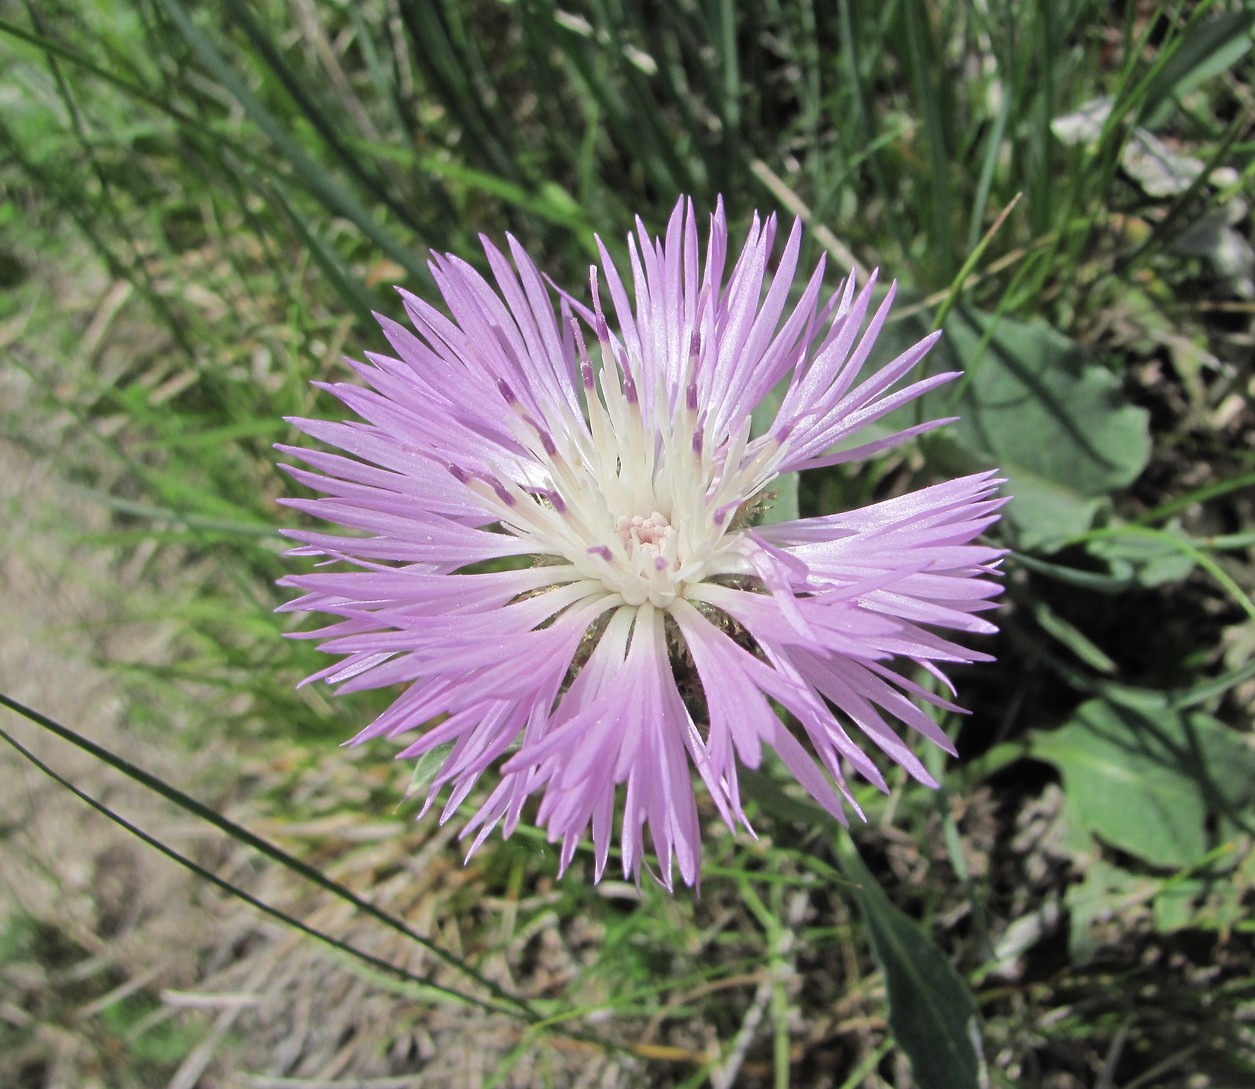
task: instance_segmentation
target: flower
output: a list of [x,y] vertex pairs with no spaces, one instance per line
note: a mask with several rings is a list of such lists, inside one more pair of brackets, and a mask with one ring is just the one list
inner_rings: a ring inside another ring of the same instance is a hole
[[[330,614],[336,622],[305,635],[344,660],[314,675],[346,690],[409,686],[355,741],[418,733],[400,757],[446,752],[423,811],[450,785],[441,820],[450,819],[486,770],[499,765],[501,777],[465,827],[476,849],[495,826],[513,832],[530,797],[565,870],[591,824],[595,879],[602,878],[619,817],[623,873],[639,879],[648,831],[662,884],[697,882],[702,845],[693,771],[726,824],[749,826],[740,799],[737,767],[757,768],[767,745],[825,810],[844,822],[850,769],[885,790],[880,770],[850,734],[860,734],[919,781],[936,785],[888,718],[954,752],[921,703],[959,710],[900,672],[910,662],[944,681],[940,664],[988,659],[938,632],[986,633],[999,551],[973,540],[997,519],[994,475],[968,476],[857,509],[768,525],[751,524],[782,474],[827,467],[873,455],[947,421],[931,421],[851,445],[860,430],[955,375],[940,374],[897,388],[937,340],[930,335],[876,372],[859,379],[893,302],[893,287],[867,323],[875,278],[857,292],[853,276],[822,302],[823,261],[789,305],[802,239],[798,222],[769,276],[776,222],[756,218],[726,280],[729,238],[721,202],[712,218],[703,261],[692,202],[678,203],[663,239],[629,238],[632,296],[603,245],[591,275],[591,307],[551,290],[522,246],[509,238],[510,259],[484,240],[496,287],[456,256],[432,257],[431,268],[449,314],[401,292],[414,331],[379,317],[394,354],[351,364],[366,385],[322,383],[363,422],[292,421],[309,436],[348,455],[280,446],[313,469],[284,468],[323,497],[287,503],[353,533],[290,532],[303,554],[350,567],[283,578],[304,593],[284,608]],[[777,389],[781,400],[767,429],[753,436],[751,415]],[[590,357],[584,326],[595,336],[598,364]]]

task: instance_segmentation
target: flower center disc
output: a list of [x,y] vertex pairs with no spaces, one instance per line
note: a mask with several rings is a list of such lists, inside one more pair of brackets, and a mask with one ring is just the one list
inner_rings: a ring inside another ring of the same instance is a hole
[[646,517],[635,515],[630,518],[623,516],[619,517],[617,527],[623,545],[630,555],[645,555],[651,558],[658,556],[663,552],[666,542],[674,536],[674,532],[665,516],[657,511]]

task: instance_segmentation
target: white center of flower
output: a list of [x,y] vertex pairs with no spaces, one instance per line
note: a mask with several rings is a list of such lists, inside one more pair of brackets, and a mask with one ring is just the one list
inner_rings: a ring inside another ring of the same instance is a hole
[[504,529],[530,541],[537,556],[555,556],[568,565],[564,579],[554,567],[555,581],[582,580],[598,583],[628,606],[652,605],[662,611],[704,580],[721,575],[753,573],[737,531],[729,529],[737,512],[772,480],[783,455],[781,440],[770,435],[751,441],[748,414],[713,443],[705,433],[706,417],[699,410],[695,374],[701,343],[694,332],[685,366],[669,380],[658,377],[644,404],[635,379],[644,369],[613,348],[601,323],[602,368],[596,377],[577,330],[584,405],[578,416],[567,406],[545,406],[537,420],[503,381],[498,387],[514,414],[514,435],[531,456],[514,479],[451,471],[490,502]]

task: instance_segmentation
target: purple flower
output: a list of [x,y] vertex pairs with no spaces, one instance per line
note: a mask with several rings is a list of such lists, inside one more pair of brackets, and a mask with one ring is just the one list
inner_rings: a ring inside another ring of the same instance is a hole
[[[769,525],[752,524],[782,474],[866,458],[947,421],[933,421],[854,444],[860,430],[955,375],[929,377],[898,388],[937,340],[934,333],[868,377],[861,373],[894,299],[893,288],[869,319],[873,283],[856,292],[853,276],[822,302],[823,262],[790,306],[802,236],[795,222],[773,275],[769,271],[776,223],[756,219],[728,273],[728,233],[721,204],[713,215],[703,261],[692,204],[680,201],[662,239],[630,238],[631,294],[605,249],[591,275],[591,307],[551,291],[522,246],[509,239],[510,259],[484,241],[496,287],[455,256],[434,257],[431,266],[449,313],[401,292],[414,331],[380,317],[394,354],[351,364],[367,385],[323,384],[364,422],[292,421],[312,437],[349,455],[283,447],[313,469],[286,468],[323,497],[286,501],[350,533],[291,532],[301,554],[348,567],[282,579],[305,593],[284,608],[330,614],[336,622],[306,635],[343,660],[315,675],[347,691],[405,685],[395,702],[354,740],[416,734],[402,757],[447,751],[426,804],[452,786],[441,820],[449,819],[485,772],[499,765],[500,777],[465,829],[476,849],[497,824],[510,835],[531,799],[565,870],[591,823],[596,879],[602,877],[618,818],[623,872],[639,879],[648,828],[661,882],[670,888],[674,863],[689,885],[698,879],[701,839],[693,771],[725,823],[748,825],[739,796],[737,767],[757,768],[768,745],[819,804],[843,821],[851,768],[884,790],[882,774],[857,741],[869,741],[921,782],[936,785],[889,720],[954,751],[920,703],[958,710],[902,673],[913,662],[944,682],[941,663],[988,660],[938,632],[987,633],[999,550],[972,541],[998,517],[993,474],[969,476],[858,509]],[[751,436],[751,413],[777,388],[783,399],[764,434]]]

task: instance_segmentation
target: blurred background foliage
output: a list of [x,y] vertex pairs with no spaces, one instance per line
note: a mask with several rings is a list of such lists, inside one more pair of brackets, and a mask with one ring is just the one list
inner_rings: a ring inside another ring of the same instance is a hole
[[[55,898],[15,900],[0,945],[0,975],[20,998],[0,1021],[1,1078],[26,1087],[57,1084],[47,1039],[73,1034],[79,1084],[250,1084],[421,1084],[1236,1086],[1255,1078],[1252,931],[1255,649],[1252,179],[1255,163],[1251,6],[1235,2],[679,0],[262,0],[55,0],[0,3],[0,300],[6,456],[53,468],[56,490],[93,513],[44,524],[41,548],[100,559],[101,628],[156,633],[138,644],[70,630],[124,700],[125,741],[171,757],[159,780],[208,802],[174,801],[223,836],[189,854],[210,873],[398,970],[296,941],[202,881],[195,894],[217,922],[190,942],[189,988],[248,996],[213,1022],[173,1020],[143,955],[115,956],[86,993],[72,983],[108,927],[66,932]],[[708,211],[721,194],[738,230],[756,209],[805,219],[810,258],[898,278],[902,299],[883,351],[943,326],[933,365],[967,373],[922,408],[962,420],[922,446],[785,490],[804,512],[852,505],[961,470],[1000,465],[1013,498],[999,533],[1010,554],[997,665],[958,677],[969,718],[944,723],[964,754],[934,794],[895,777],[850,843],[767,774],[757,784],[758,842],[712,830],[701,898],[553,880],[554,859],[535,832],[490,845],[464,870],[452,834],[394,804],[410,775],[377,749],[347,757],[334,748],[377,710],[369,695],[338,703],[293,683],[318,665],[309,646],[279,638],[280,476],[270,445],[293,438],[283,416],[332,412],[309,381],[343,375],[342,356],[382,347],[370,312],[398,313],[393,284],[430,293],[429,249],[480,261],[477,235],[515,234],[557,282],[579,293],[599,235],[616,255],[636,215],[655,231],[682,192]],[[14,858],[37,857],[20,812],[6,833]],[[22,641],[29,627],[16,594],[3,639]],[[6,675],[5,690],[41,707],[49,694]],[[292,851],[265,853],[224,812]],[[9,524],[20,526],[36,496],[13,493]]]

